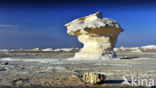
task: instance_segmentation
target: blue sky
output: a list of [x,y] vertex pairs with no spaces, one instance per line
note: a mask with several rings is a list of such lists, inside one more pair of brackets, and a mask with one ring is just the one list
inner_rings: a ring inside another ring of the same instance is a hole
[[117,3],[109,2],[93,3],[98,0],[94,0],[94,2],[92,3],[88,3],[86,2],[83,4],[71,2],[69,3],[61,3],[54,1],[56,2],[45,3],[41,2],[37,3],[33,3],[30,1],[25,4],[17,1],[13,3],[8,1],[9,2],[6,2],[0,6],[0,48],[7,48],[11,49],[24,48],[33,48],[37,47],[42,48],[51,48],[74,47],[82,47],[82,44],[79,43],[76,37],[68,35],[66,32],[67,28],[63,25],[77,18],[89,15],[98,11],[102,12],[104,17],[108,17],[113,19],[119,22],[119,23],[124,30],[125,31],[121,33],[118,38],[117,46],[139,46],[151,44],[156,44],[156,7],[151,3],[146,4],[146,3],[142,4],[134,3],[127,4],[121,2]]

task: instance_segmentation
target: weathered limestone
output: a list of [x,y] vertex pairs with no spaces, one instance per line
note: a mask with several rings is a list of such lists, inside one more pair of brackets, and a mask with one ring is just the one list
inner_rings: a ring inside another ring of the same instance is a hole
[[87,73],[84,73],[83,77],[83,81],[87,84],[92,84],[90,85],[102,83],[105,79],[107,77],[105,75],[100,73],[90,72],[91,73],[85,72]]
[[66,26],[68,30],[67,31],[68,34],[71,35],[77,36],[79,41],[84,44],[84,46],[81,50],[80,52],[76,53],[74,57],[69,59],[73,60],[94,60],[107,59],[111,59],[117,56],[115,54],[113,50],[113,49],[115,46],[117,39],[118,34],[123,31],[122,29],[117,22],[111,19],[107,18],[103,18],[102,14],[101,12],[97,12],[97,13],[84,17],[74,20],[71,22],[66,24],[65,26]]

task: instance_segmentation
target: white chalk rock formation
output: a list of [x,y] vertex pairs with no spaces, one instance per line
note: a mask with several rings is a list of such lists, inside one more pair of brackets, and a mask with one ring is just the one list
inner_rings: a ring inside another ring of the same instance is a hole
[[65,24],[68,30],[67,31],[68,34],[71,35],[78,37],[78,39],[82,44],[83,42],[84,46],[81,50],[80,52],[76,53],[74,57],[69,59],[74,60],[92,60],[107,59],[111,59],[115,57],[115,53],[114,53],[113,49],[115,46],[117,39],[118,34],[123,31],[122,29],[117,22],[111,19],[107,18],[103,18],[103,16],[101,12],[97,12],[97,13],[84,17],[77,19],[76,19],[69,23]]
[[46,49],[42,49],[42,51],[53,51],[53,49],[51,48],[44,48]]
[[140,48],[147,49],[156,49],[156,45],[149,45],[145,46],[143,46]]

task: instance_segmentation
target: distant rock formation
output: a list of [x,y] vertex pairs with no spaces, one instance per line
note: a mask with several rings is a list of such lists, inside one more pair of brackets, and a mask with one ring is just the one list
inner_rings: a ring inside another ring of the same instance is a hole
[[67,51],[65,52],[77,51],[79,49],[77,48],[58,48],[53,51]]
[[97,13],[84,17],[77,19],[76,19],[69,23],[65,24],[65,25],[67,28],[68,29],[67,32],[69,35],[73,35],[77,37],[80,42],[84,44],[84,46],[81,50],[80,52],[76,53],[74,57],[69,59],[74,60],[92,60],[107,59],[111,59],[117,56],[115,54],[113,50],[113,49],[115,46],[117,39],[118,34],[123,31],[122,29],[117,22],[111,19],[107,18],[103,18],[103,16],[101,12],[97,12]]
[[44,48],[46,49],[42,49],[42,51],[53,51],[53,48]]
[[156,45],[147,45],[145,46],[140,47],[143,49],[156,49]]

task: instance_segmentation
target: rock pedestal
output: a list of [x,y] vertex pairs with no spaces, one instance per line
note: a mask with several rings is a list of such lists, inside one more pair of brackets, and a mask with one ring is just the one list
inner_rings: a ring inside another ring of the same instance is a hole
[[81,50],[80,52],[76,53],[74,57],[69,59],[74,60],[96,60],[111,59],[116,57],[115,53],[114,53],[113,49],[115,46],[117,39],[118,34],[123,31],[122,29],[117,22],[111,19],[107,18],[103,18],[103,16],[101,12],[97,12],[97,13],[84,17],[76,19],[71,22],[66,24],[65,26],[66,26],[68,30],[67,31],[68,34],[71,35],[78,37],[78,39],[82,44],[83,42],[84,46]]

